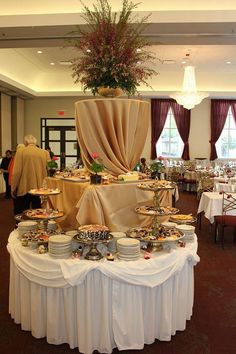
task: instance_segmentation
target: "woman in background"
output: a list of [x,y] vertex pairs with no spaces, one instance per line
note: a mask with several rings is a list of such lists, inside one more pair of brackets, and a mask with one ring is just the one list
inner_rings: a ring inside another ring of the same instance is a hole
[[5,198],[9,199],[10,197],[11,199],[11,188],[8,182],[9,177],[8,168],[9,165],[12,158],[12,151],[10,150],[6,150],[6,155],[7,156],[3,157],[0,167],[1,171],[2,169],[4,179],[5,181],[6,187],[6,191]]

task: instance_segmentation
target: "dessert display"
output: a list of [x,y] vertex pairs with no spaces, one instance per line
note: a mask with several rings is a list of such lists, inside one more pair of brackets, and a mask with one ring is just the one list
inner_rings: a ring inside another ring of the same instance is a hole
[[145,190],[153,191],[157,190],[168,189],[172,189],[176,188],[176,184],[174,182],[163,180],[157,180],[155,181],[146,183],[142,183],[138,184],[138,188]]
[[176,223],[192,223],[196,221],[196,217],[192,216],[192,214],[177,214],[175,215],[171,215],[170,220],[171,221],[175,222]]
[[25,211],[24,214],[27,218],[37,220],[45,220],[57,218],[62,217],[64,214],[64,212],[56,210],[50,209],[47,210],[42,208],[37,208],[39,209],[30,209]]
[[[21,240],[21,242],[22,246],[27,247],[36,248],[40,246],[42,244],[47,251],[49,237],[52,235],[56,234],[55,233],[54,231],[49,231],[45,232],[44,230],[39,230],[37,231],[29,231],[24,234]],[[46,252],[41,252],[44,253]]]
[[92,240],[108,240],[109,238],[109,230],[107,226],[95,224],[91,224],[89,225],[80,226],[79,229],[78,227],[79,233],[78,237],[82,237],[83,239]]
[[139,174],[136,172],[131,172],[129,173],[117,175],[119,176],[117,178],[118,182],[132,182],[139,181]]
[[81,226],[78,228],[78,232],[73,238],[74,241],[90,246],[90,248],[88,252],[85,257],[86,259],[91,260],[98,260],[104,257],[102,255],[99,251],[98,252],[97,245],[101,243],[108,244],[110,240],[114,237],[110,234],[109,229],[105,225],[93,224],[88,224],[90,225],[85,225]]
[[60,193],[60,190],[57,188],[53,189],[49,188],[41,188],[37,189],[32,189],[27,193],[34,195],[42,196],[43,195],[56,195]]
[[[157,251],[161,249],[160,243],[168,241],[168,242],[177,240],[183,235],[174,228],[166,227],[159,225],[158,220],[158,216],[163,216],[176,214],[180,211],[177,208],[168,206],[161,206],[160,203],[159,191],[164,190],[170,190],[176,188],[176,184],[170,181],[162,180],[157,180],[157,181],[146,183],[141,183],[137,185],[138,188],[150,191],[153,191],[154,195],[153,200],[153,205],[149,206],[140,206],[135,208],[135,211],[140,214],[147,215],[152,217],[152,223],[151,232],[145,229],[141,231],[140,228],[137,233],[139,239],[150,242],[152,246],[155,246]],[[134,238],[136,233],[135,229],[131,229],[130,233]]]
[[136,207],[135,210],[137,212],[140,214],[153,216],[154,215],[159,215],[157,216],[164,215],[168,215],[175,214],[179,212],[179,209],[173,207],[165,206],[167,207],[161,206],[158,207],[154,206],[143,206],[139,207]]
[[128,237],[137,239],[141,241],[152,242],[156,242],[160,243],[177,241],[184,237],[184,233],[180,230],[178,230],[175,228],[169,228],[162,225],[160,225],[157,230],[157,233],[153,236],[152,229],[148,228],[132,228],[126,232]]

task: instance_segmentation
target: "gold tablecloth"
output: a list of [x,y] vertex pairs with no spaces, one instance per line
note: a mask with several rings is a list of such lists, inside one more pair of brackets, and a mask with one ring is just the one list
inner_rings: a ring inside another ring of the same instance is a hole
[[[130,183],[103,185],[91,185],[88,183],[71,182],[60,179],[47,177],[46,181],[49,188],[57,188],[61,190],[61,194],[56,196],[50,197],[54,208],[65,211],[65,217],[61,220],[60,225],[65,229],[69,229],[76,228],[80,225],[95,223],[96,224],[103,224],[109,227],[110,231],[125,231],[131,227],[144,226],[149,225],[152,217],[140,215],[135,212],[135,207],[142,205],[150,205],[153,201],[153,192],[142,190],[136,187],[138,182]],[[172,190],[168,191],[160,191],[161,204],[172,206]],[[168,219],[168,217],[161,217],[160,221]]]
[[91,154],[97,152],[102,160],[105,167],[108,172],[114,175],[118,175],[133,170],[141,155],[146,139],[148,130],[150,115],[150,102],[131,99],[118,99],[110,98],[103,99],[96,99],[82,100],[75,103],[76,125],[81,154],[85,167],[89,169],[91,164]]

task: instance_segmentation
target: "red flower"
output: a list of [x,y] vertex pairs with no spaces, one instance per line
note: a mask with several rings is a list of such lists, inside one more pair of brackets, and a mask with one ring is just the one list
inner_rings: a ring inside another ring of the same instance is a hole
[[92,154],[91,152],[91,156],[93,159],[97,159],[99,156],[99,154],[97,152],[93,152]]
[[58,159],[58,157],[57,156],[53,156],[52,160],[57,161]]

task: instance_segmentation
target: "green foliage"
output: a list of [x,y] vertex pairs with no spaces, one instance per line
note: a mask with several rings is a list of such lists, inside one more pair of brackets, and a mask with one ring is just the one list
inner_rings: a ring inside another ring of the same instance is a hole
[[118,13],[113,13],[108,0],[98,0],[93,6],[93,10],[91,10],[81,1],[83,8],[82,16],[86,23],[86,26],[77,26],[77,30],[71,33],[81,38],[68,40],[68,45],[72,45],[79,51],[79,55],[72,60],[72,77],[75,78],[75,83],[81,83],[84,90],[90,89],[95,96],[99,87],[108,87],[115,88],[119,87],[126,93],[130,95],[135,94],[138,86],[142,83],[148,86],[147,79],[156,74],[156,71],[147,67],[147,63],[155,59],[154,55],[145,48],[150,45],[141,35],[144,29],[147,25],[147,20],[151,14],[140,19],[131,12],[136,9],[138,5],[128,0],[123,0],[122,10]]

